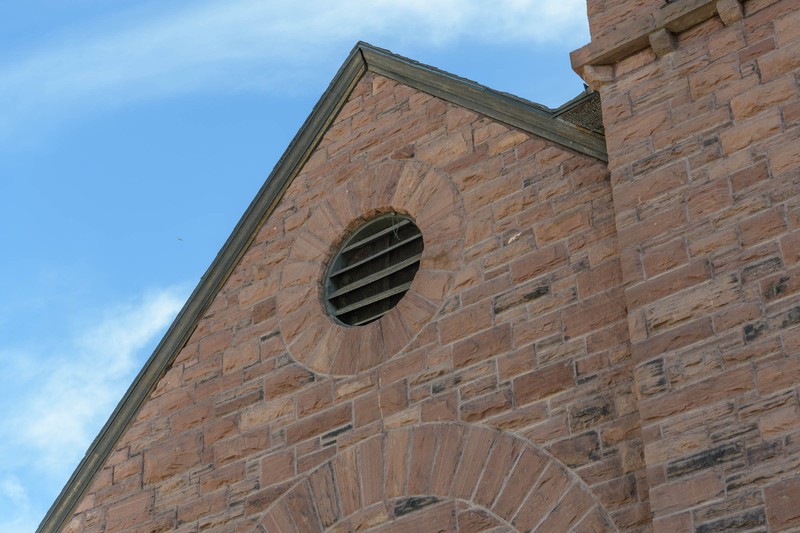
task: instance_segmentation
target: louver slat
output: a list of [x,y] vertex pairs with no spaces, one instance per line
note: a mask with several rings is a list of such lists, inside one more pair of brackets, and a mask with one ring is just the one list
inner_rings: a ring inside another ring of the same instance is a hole
[[348,239],[329,265],[325,280],[325,300],[329,313],[338,321],[345,325],[354,326],[363,325],[378,319],[395,306],[410,287],[418,268],[424,245],[420,231],[408,216],[391,213],[370,220],[360,228]]
[[339,309],[336,313],[336,317],[350,312],[368,305],[374,303],[378,302],[398,293],[407,291],[411,285],[411,281],[402,285],[381,292],[369,298],[360,301],[346,307]]
[[398,271],[419,261],[421,257],[420,253],[406,260],[370,275],[365,278],[360,279],[339,289],[328,297],[330,298],[335,298],[388,276],[393,273]]
[[[377,251],[377,252],[363,259],[338,270],[330,274],[331,279],[341,274],[368,262],[380,256],[407,244],[417,239],[421,239],[421,234],[417,234],[385,249]],[[333,294],[329,297],[334,297],[338,294]]]
[[410,223],[410,220],[405,219],[400,222],[389,227],[377,233],[371,235],[357,242],[349,244],[341,250],[341,254],[363,246],[391,232],[395,231],[404,226]]

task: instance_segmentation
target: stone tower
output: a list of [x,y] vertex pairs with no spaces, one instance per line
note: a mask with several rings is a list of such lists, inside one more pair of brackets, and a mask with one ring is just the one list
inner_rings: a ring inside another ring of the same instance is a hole
[[800,159],[800,3],[793,0],[676,0],[589,0],[592,43],[572,53],[573,67],[601,94],[630,339],[653,525],[656,531],[724,531],[744,529],[779,531],[800,527],[800,407],[797,400],[800,377]]

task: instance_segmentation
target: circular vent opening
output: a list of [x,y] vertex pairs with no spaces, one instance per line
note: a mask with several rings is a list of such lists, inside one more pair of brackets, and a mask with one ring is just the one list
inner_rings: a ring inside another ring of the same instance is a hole
[[350,326],[363,325],[378,319],[394,307],[408,290],[418,269],[423,247],[422,234],[410,217],[395,213],[388,213],[369,220],[347,238],[329,265],[324,280],[324,298],[329,313],[340,323]]

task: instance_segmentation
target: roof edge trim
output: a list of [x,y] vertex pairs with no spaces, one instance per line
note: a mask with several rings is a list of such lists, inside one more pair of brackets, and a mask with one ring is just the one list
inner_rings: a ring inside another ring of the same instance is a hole
[[603,161],[608,162],[605,139],[602,135],[587,132],[568,122],[556,118],[553,111],[545,107],[512,95],[494,90],[480,84],[363,43],[359,43],[369,70],[489,117],[503,123]]

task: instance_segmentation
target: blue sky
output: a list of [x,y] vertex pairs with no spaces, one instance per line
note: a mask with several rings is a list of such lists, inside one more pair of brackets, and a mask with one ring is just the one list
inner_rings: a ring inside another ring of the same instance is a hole
[[0,0],[0,369],[0,532],[32,532],[91,442],[356,41],[361,40],[554,108],[582,91],[581,80],[569,70],[568,52],[589,41],[584,0],[389,0],[323,2],[221,1]]

